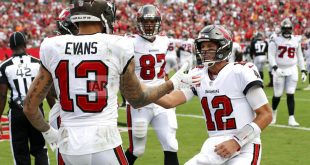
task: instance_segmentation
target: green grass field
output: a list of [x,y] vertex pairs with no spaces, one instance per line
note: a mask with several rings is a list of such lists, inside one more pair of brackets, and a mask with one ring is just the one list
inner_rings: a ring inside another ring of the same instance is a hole
[[[299,83],[295,96],[296,105],[295,110],[295,115],[296,119],[301,125],[300,129],[281,127],[283,126],[287,126],[288,119],[288,115],[285,96],[282,97],[278,110],[277,126],[270,126],[264,130],[261,136],[263,144],[263,152],[261,164],[264,165],[310,165],[310,156],[309,152],[310,142],[310,91],[303,91],[302,89],[307,85]],[[199,152],[203,143],[207,137],[207,133],[204,120],[201,118],[195,118],[182,115],[183,114],[188,114],[202,116],[202,113],[197,99],[193,99],[192,101],[177,108],[178,120],[178,124],[177,137],[179,145],[179,152],[178,152],[180,164],[184,164],[189,159]],[[148,133],[148,139],[145,154],[135,162],[138,165],[158,165],[163,164],[163,154],[161,147],[153,130],[151,128]],[[0,165],[13,165],[9,142],[0,142]],[[124,151],[128,146],[128,137],[127,132],[122,132],[121,134],[123,138],[123,145]],[[126,122],[126,114],[124,110],[119,110],[119,122]],[[271,102],[272,92],[272,88],[267,88],[266,86],[265,90],[269,100]],[[55,153],[49,152],[50,161],[52,165],[55,165]],[[269,80],[265,80],[265,83],[266,85]],[[265,79],[269,77],[265,74]]]

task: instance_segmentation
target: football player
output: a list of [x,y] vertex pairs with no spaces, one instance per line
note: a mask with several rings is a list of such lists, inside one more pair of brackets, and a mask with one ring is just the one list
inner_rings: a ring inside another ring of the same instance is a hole
[[[275,27],[275,29],[273,33],[270,33],[270,34],[267,40],[268,44],[269,44],[272,39],[277,36],[281,35],[280,32],[281,34],[281,29],[279,27]],[[268,85],[266,86],[270,87],[273,87],[273,77],[272,70],[272,66],[268,65],[269,81]],[[267,54],[267,58],[268,60],[268,56]]]
[[265,41],[263,37],[264,37],[262,33],[260,32],[258,32],[255,37],[256,39],[252,42],[251,43],[250,50],[250,54],[254,59],[254,63],[257,68],[258,68],[260,75],[261,78],[264,79],[264,75],[263,72],[265,64],[267,60],[268,45],[267,41]]
[[[129,138],[129,147],[126,152],[126,156],[130,165],[134,164],[135,160],[143,155],[145,151],[145,147],[147,139],[147,133],[148,125],[151,125],[154,129],[161,144],[164,152],[164,165],[175,165],[179,164],[177,155],[178,147],[178,143],[176,137],[177,122],[176,119],[175,109],[168,111],[162,107],[155,104],[150,104],[141,108],[135,108],[131,105],[127,105],[127,122]],[[166,53],[170,42],[167,36],[158,35],[160,30],[161,22],[161,17],[160,12],[156,6],[152,5],[143,5],[138,11],[136,19],[139,34],[130,36],[134,44],[134,58],[136,65],[135,72],[140,81],[148,86],[152,86],[165,83],[165,63]]]
[[201,72],[201,80],[199,85],[195,85],[190,88],[184,88],[181,90],[175,90],[161,98],[156,103],[167,108],[174,107],[188,101],[196,95],[199,99],[206,122],[206,126],[208,130],[209,137],[203,145],[200,152],[184,164],[188,165],[209,164],[224,164],[229,165],[252,164],[259,164],[260,162],[262,149],[260,135],[261,131],[268,126],[272,119],[271,109],[266,96],[262,88],[263,83],[253,64],[243,63],[229,63],[227,60],[232,50],[232,41],[230,33],[220,25],[208,25],[201,30],[198,37],[195,41],[195,45],[196,51],[201,58],[203,63],[202,67],[197,67],[189,72]]
[[[31,124],[42,133],[47,142],[52,146],[59,145],[59,150],[66,164],[83,165],[87,164],[91,165],[100,164],[119,164],[124,165],[128,163],[121,147],[122,141],[117,126],[117,95],[119,88],[126,99],[134,108],[138,108],[147,105],[172,90],[180,87],[182,81],[186,82],[189,74],[184,74],[185,67],[169,80],[160,85],[152,87],[143,86],[139,81],[134,72],[135,64],[133,59],[134,49],[132,41],[127,38],[121,36],[111,35],[113,31],[113,23],[115,19],[115,8],[113,4],[109,2],[100,0],[74,0],[70,10],[71,16],[71,21],[78,24],[78,35],[62,35],[44,39],[40,47],[41,67],[29,90],[25,100],[24,108],[24,112]],[[42,116],[38,111],[38,107],[42,102],[53,82],[61,107],[60,115],[61,117],[61,125],[58,131],[45,122]]]
[[169,30],[167,35],[169,39],[169,44],[166,55],[166,63],[165,68],[166,74],[168,74],[172,71],[176,71],[177,69],[177,53],[176,53],[178,46],[179,40],[174,38],[174,32],[171,30]]
[[288,18],[281,21],[281,35],[275,36],[271,38],[268,49],[268,57],[269,63],[273,69],[273,84],[274,94],[272,99],[273,119],[272,124],[276,123],[277,108],[284,89],[285,89],[287,96],[287,103],[289,116],[288,125],[291,126],[299,126],[299,123],[295,121],[294,112],[295,107],[294,94],[296,89],[298,78],[298,73],[297,64],[298,62],[301,72],[302,76],[302,82],[306,81],[307,72],[306,72],[304,64],[304,60],[301,48],[300,37],[292,35],[293,26],[290,20]]
[[233,42],[233,45],[232,52],[229,58],[229,62],[238,62],[243,61],[242,53],[240,44],[236,42]]
[[310,28],[309,28],[307,29],[306,29],[305,33],[305,37],[307,38],[304,43],[304,47],[303,51],[306,59],[306,67],[309,74],[309,85],[305,88],[303,89],[306,90],[310,90]]
[[191,62],[189,67],[191,68],[193,67],[194,59],[196,59],[193,53],[194,49],[194,40],[188,35],[190,35],[188,31],[186,30],[185,29],[182,33],[182,39],[179,43],[180,46],[179,47],[177,51],[177,55],[178,59],[177,58],[179,69],[188,59],[192,59],[193,63],[192,64]]

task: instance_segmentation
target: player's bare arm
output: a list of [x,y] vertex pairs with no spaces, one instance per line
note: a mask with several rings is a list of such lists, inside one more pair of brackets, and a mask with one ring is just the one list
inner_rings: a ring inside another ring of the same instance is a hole
[[122,76],[121,74],[120,83],[120,90],[122,94],[131,105],[135,108],[137,108],[142,107],[151,103],[155,101],[166,94],[167,93],[173,90],[173,84],[170,80],[165,83],[155,87],[147,87],[142,85],[135,74],[134,69],[135,67],[134,60],[131,60],[124,74]]
[[48,93],[53,82],[52,78],[49,72],[41,66],[38,74],[32,83],[25,99],[24,106],[24,112],[26,116],[33,126],[37,129],[42,132],[46,132],[50,128],[49,124],[45,121],[42,114],[39,110],[39,106]]
[[180,90],[175,90],[171,92],[172,93],[167,94],[156,101],[154,102],[157,104],[167,109],[176,107],[176,106],[186,103],[186,98],[182,91]]
[[[266,104],[255,110],[257,117],[252,121],[259,126],[260,130],[262,130],[264,129],[271,123],[272,119],[272,113],[269,104]],[[240,145],[236,140],[232,139],[230,139],[218,145],[216,145],[215,152],[222,157],[227,158],[231,157],[233,154],[239,150],[240,150]]]
[[57,97],[55,89],[53,84],[52,84],[50,89],[48,93],[47,94],[46,99],[48,104],[50,108],[51,109],[54,105]]
[[[8,85],[6,84],[0,84],[0,119],[2,115],[4,110],[7,98]],[[2,129],[2,125],[0,120],[0,135],[2,135],[3,134]]]

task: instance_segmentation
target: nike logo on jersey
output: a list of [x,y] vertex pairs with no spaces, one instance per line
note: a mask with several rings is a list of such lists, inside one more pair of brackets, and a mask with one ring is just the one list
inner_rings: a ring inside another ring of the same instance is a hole
[[97,54],[98,47],[97,49],[98,42],[67,42],[66,45],[65,50],[65,54],[68,55],[82,55]]

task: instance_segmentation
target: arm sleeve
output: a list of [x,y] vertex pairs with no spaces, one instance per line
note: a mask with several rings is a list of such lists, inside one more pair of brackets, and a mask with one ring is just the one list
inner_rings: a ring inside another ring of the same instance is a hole
[[268,50],[268,58],[269,64],[271,67],[277,65],[275,58],[276,54],[276,47],[277,47],[275,42],[272,38],[269,43]]
[[305,67],[303,55],[301,47],[301,44],[299,43],[297,50],[298,65],[299,65],[300,70],[305,70]]
[[255,87],[250,88],[247,93],[246,96],[246,98],[252,109],[255,110],[264,105],[268,103],[268,100],[262,88],[258,86],[253,86]]

